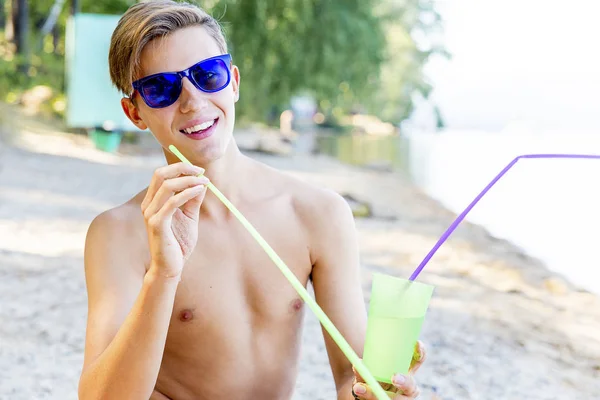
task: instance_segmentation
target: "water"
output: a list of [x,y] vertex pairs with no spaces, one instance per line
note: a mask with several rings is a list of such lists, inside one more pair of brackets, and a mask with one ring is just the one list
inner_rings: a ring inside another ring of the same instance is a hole
[[369,315],[363,358],[366,366],[376,379],[381,382],[391,383],[391,378],[393,374],[398,373],[407,374],[414,352],[414,348],[419,336],[424,319],[424,317],[416,318],[391,318]]
[[[600,252],[596,251],[600,239],[600,186],[595,184],[600,176],[600,160],[575,160],[553,159],[549,160],[521,160],[494,186],[468,215],[466,220],[483,227],[496,237],[510,241],[528,254],[540,260],[550,269],[560,274],[580,288],[600,294]],[[459,214],[498,172],[518,155],[539,153],[600,154],[600,135],[580,133],[510,134],[497,134],[482,132],[448,132],[441,134],[426,134],[414,135],[409,139],[411,150],[410,173],[414,181],[429,195],[454,212]]]
[[[470,212],[465,220],[482,226],[494,236],[509,241],[582,289],[600,294],[600,253],[597,248],[600,238],[600,185],[595,184],[600,177],[600,160],[561,160],[520,160]],[[565,153],[600,154],[600,135],[596,133],[552,132],[537,134],[522,132],[518,134],[452,131],[441,133],[415,133],[403,139],[392,137],[328,137],[319,141],[319,148],[324,152],[352,164],[365,165],[382,162],[403,170],[430,196],[455,213],[460,213],[499,171],[518,155],[536,153]]]
[[398,137],[394,136],[371,136],[359,134],[332,134],[320,133],[316,138],[316,145],[319,151],[334,157],[343,162],[354,165],[372,166],[376,166],[401,169],[405,167],[402,163],[405,158],[404,149],[400,144]]

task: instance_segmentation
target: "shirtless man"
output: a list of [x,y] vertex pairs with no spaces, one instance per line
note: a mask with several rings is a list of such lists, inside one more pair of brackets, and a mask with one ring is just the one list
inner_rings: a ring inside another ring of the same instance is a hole
[[[297,293],[251,236],[214,195],[205,193],[209,178],[251,222],[305,286],[312,280],[317,301],[358,354],[362,353],[367,320],[359,274],[359,255],[352,212],[340,195],[299,181],[241,154],[232,135],[240,86],[240,71],[232,63],[218,23],[198,7],[162,0],[136,4],[125,13],[113,34],[109,57],[111,78],[118,89],[128,96],[122,99],[123,111],[138,128],[150,130],[164,149],[173,143],[195,165],[204,168],[204,177],[197,177],[203,169],[182,164],[167,150],[163,150],[168,165],[156,170],[147,188],[122,205],[96,216],[86,236],[85,267],[89,303],[84,363],[79,385],[79,399],[142,400],[289,399],[293,394],[300,344],[303,304]],[[369,388],[354,374],[352,366],[326,333],[326,345],[339,400],[361,399],[374,399]],[[396,399],[415,399],[419,393],[411,373],[398,379]],[[412,369],[413,373],[424,360],[424,350],[419,343]]]

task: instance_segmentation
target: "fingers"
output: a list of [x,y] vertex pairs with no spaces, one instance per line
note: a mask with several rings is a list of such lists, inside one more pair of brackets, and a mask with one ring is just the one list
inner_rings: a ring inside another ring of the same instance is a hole
[[204,186],[208,183],[208,179],[206,177],[188,176],[183,176],[170,179],[164,181],[146,208],[143,212],[146,219],[159,212],[159,211],[172,196],[189,188]]
[[[411,400],[415,399],[420,395],[420,391],[417,386],[416,382],[412,376],[394,375],[393,383],[398,393],[392,398],[395,400]],[[355,383],[353,386],[354,393],[362,400],[378,400],[369,386],[363,383]],[[387,389],[388,395],[391,389]]]
[[419,390],[417,386],[416,382],[413,376],[409,374],[409,375],[395,374],[392,380],[393,385],[397,388],[398,393],[402,395],[412,399],[416,398],[419,394]]
[[[353,390],[355,394],[359,399],[364,400],[379,400],[368,385],[363,383],[355,383],[353,386]],[[394,397],[393,388],[389,389],[383,388],[390,399]]]
[[145,210],[154,197],[159,188],[160,188],[165,180],[172,179],[181,176],[181,175],[196,176],[204,173],[204,169],[199,167],[180,162],[180,163],[171,164],[157,169],[156,170],[153,175],[145,197],[142,203],[142,210]]
[[206,188],[201,185],[188,188],[169,198],[161,209],[155,214],[148,218],[148,224],[151,228],[156,229],[163,223],[169,220],[176,210],[192,199],[201,195],[205,192]]
[[[415,399],[420,395],[420,391],[413,376],[426,359],[426,350],[424,344],[420,341],[416,342],[410,369],[408,375],[397,374],[393,376],[392,381],[394,387],[393,391],[399,392],[392,398],[395,400],[411,400]],[[353,370],[355,377],[355,382],[353,386],[354,393],[362,400],[377,400],[369,386],[365,384],[365,380],[360,375],[353,366]],[[383,388],[389,393],[391,389],[387,388],[382,384]]]
[[373,394],[369,386],[363,383],[355,383],[353,386],[353,390],[356,395],[357,395],[359,399],[364,400],[377,400],[376,396]]
[[411,362],[410,370],[409,370],[411,374],[415,374],[425,361],[426,357],[426,350],[425,346],[421,341],[417,341],[414,352],[412,361]]
[[[397,392],[397,396],[393,397],[394,400],[415,399],[420,395],[420,391],[413,376],[409,374],[409,375],[396,374],[392,379],[393,386],[389,386],[388,384],[382,384],[383,389],[389,393],[392,392]],[[356,381],[353,386],[354,393],[362,400],[378,400],[370,388],[355,371]]]
[[195,221],[197,221],[199,217],[200,212],[200,208],[202,204],[207,191],[207,186],[203,184],[199,194],[195,196],[183,204],[180,208],[183,213],[189,218]]

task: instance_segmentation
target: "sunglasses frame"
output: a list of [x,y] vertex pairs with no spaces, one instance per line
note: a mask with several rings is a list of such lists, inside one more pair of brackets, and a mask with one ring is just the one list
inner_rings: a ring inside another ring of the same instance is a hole
[[[136,91],[138,92],[148,107],[153,108],[165,108],[175,103],[181,95],[183,78],[188,78],[191,83],[199,90],[205,93],[214,93],[222,90],[230,84],[231,78],[231,65],[232,59],[230,53],[223,54],[202,60],[186,69],[174,72],[161,72],[147,76],[133,82],[132,84],[134,91],[131,97],[133,97]],[[159,76],[176,76],[179,80],[181,88],[177,97],[169,104],[162,106],[153,106],[148,103],[146,97],[141,89],[146,81]],[[190,70],[206,62],[214,60],[219,60],[225,62],[227,73],[227,81],[223,86],[215,90],[206,90],[201,87],[190,72]]]

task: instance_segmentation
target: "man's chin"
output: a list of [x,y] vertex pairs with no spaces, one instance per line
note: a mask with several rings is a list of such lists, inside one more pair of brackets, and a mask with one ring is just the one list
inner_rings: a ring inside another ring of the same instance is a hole
[[[220,129],[210,137],[204,140],[191,140],[179,137],[172,138],[175,139],[173,144],[189,158],[191,162],[201,165],[209,164],[224,158],[228,152],[229,147],[233,145],[233,138],[231,134],[223,136],[223,135]],[[170,143],[165,146],[170,146]]]
[[193,158],[203,165],[211,164],[224,158],[226,154],[226,148],[215,143],[208,146],[194,146],[190,149],[193,155]]

